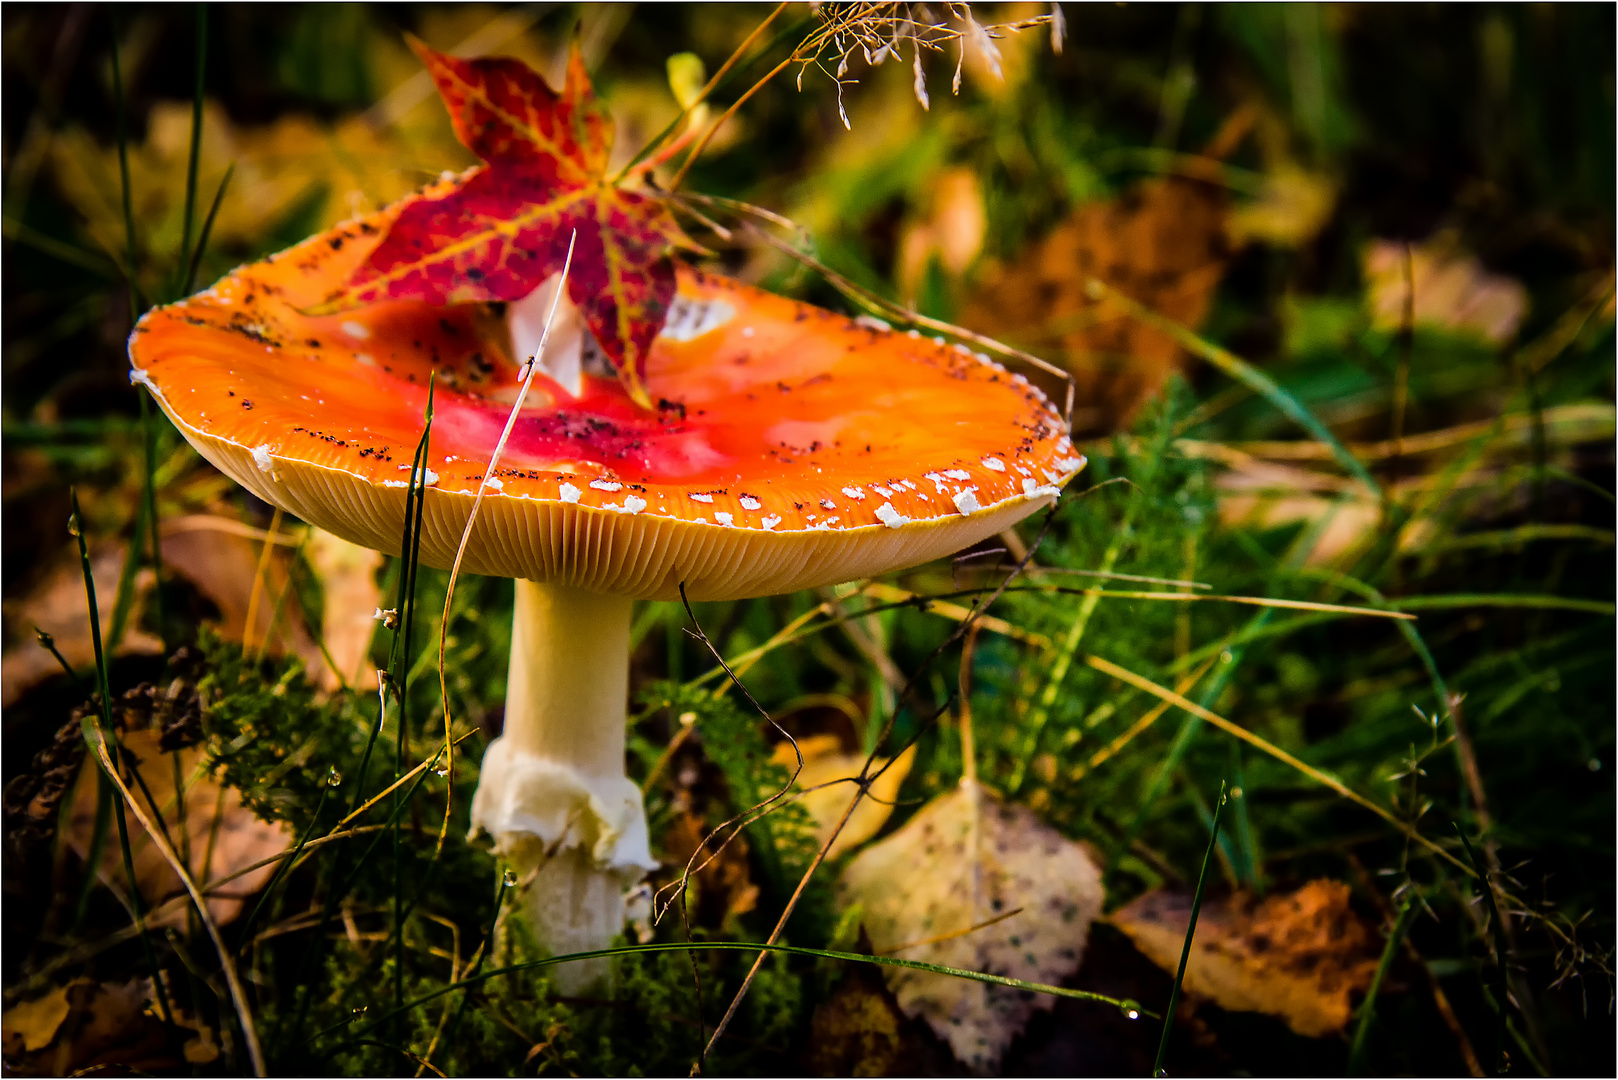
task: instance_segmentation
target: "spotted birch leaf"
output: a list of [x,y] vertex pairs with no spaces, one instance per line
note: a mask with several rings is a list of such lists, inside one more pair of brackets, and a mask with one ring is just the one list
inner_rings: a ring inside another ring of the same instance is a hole
[[634,399],[647,406],[643,369],[652,342],[662,327],[675,287],[672,249],[690,245],[661,197],[652,191],[609,181],[606,171],[614,133],[610,113],[594,94],[578,48],[573,49],[560,93],[527,65],[513,58],[460,59],[410,41],[432,75],[461,142],[485,163],[412,199],[398,215],[386,236],[340,291],[318,309],[323,314],[385,300],[412,299],[438,305],[522,299],[563,266],[572,235],[578,234],[567,290]]
[[[931,801],[893,834],[865,849],[847,866],[839,883],[839,900],[845,908],[860,904],[865,929],[875,949],[909,959],[1056,985],[1079,969],[1091,922],[1100,914],[1104,896],[1099,871],[1084,849],[1041,822],[1026,807],[1002,802],[976,784],[966,784]],[[1050,1008],[1054,998],[909,969],[887,968],[883,972],[902,1011],[926,1022],[968,1068],[979,1074],[993,1073],[1007,1048],[1037,1010]],[[980,924],[1022,909],[987,926]]]

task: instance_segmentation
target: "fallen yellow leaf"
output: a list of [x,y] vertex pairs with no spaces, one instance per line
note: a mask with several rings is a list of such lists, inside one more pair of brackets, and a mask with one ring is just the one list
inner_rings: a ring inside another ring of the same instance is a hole
[[[804,758],[803,768],[792,788],[815,822],[817,844],[825,846],[857,788],[848,780],[859,776],[867,755],[842,752],[834,735],[815,735],[797,740]],[[828,851],[827,858],[835,858],[876,835],[891,814],[900,787],[909,772],[916,750],[912,745],[889,767],[889,759],[879,758],[873,763],[872,773],[887,767],[872,785],[867,797],[862,799]],[[792,771],[798,761],[790,742],[781,742],[773,750],[773,761]]]
[[1298,248],[1312,241],[1329,221],[1336,202],[1336,189],[1328,178],[1291,165],[1284,165],[1265,175],[1258,199],[1232,210],[1229,223],[1231,240],[1238,245],[1257,240],[1281,247]]
[[[1301,1036],[1318,1037],[1342,1030],[1351,1016],[1351,997],[1367,987],[1377,964],[1370,930],[1350,907],[1348,885],[1317,879],[1290,893],[1276,893],[1260,901],[1245,893],[1203,903],[1183,986],[1186,992],[1229,1010],[1259,1012],[1279,1017]],[[1180,892],[1158,891],[1145,894],[1114,914],[1109,920],[1132,939],[1138,949],[1167,972],[1177,971],[1190,914],[1191,896]]]

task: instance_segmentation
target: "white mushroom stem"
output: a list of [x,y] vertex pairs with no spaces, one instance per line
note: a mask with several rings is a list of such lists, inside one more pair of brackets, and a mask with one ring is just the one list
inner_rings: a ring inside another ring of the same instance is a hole
[[[624,927],[624,892],[653,867],[640,789],[624,775],[631,599],[518,579],[504,731],[487,749],[472,807],[472,827],[492,835],[495,849],[518,873],[520,904],[538,943],[555,955],[607,948]],[[605,960],[570,962],[552,969],[553,982],[564,993],[578,993],[604,984],[609,968]]]
[[[504,731],[487,749],[472,809],[472,830],[486,832],[518,875],[519,904],[538,943],[555,955],[607,948],[625,925],[624,892],[653,867],[641,794],[624,773],[631,600],[518,579]],[[582,390],[582,353],[587,329],[581,312],[565,295],[556,306],[548,340],[543,336],[562,277],[558,273],[506,309],[514,360],[523,365],[545,344],[539,369],[575,396]],[[610,971],[606,960],[569,962],[551,970],[552,982],[565,994],[600,989]]]

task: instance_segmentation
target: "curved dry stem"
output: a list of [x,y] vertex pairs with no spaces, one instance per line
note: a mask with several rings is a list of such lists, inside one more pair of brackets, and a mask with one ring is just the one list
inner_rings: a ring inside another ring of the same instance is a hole
[[519,392],[479,484],[451,569],[440,627],[437,665],[441,692],[441,705],[444,716],[444,743],[442,755],[445,759],[446,775],[449,784],[444,818],[436,841],[434,859],[441,854],[446,840],[453,803],[454,768],[451,732],[452,719],[447,686],[446,661],[447,632],[458,575],[489,480],[495,476],[499,461],[524,403],[550,335],[561,299],[565,292],[577,237],[576,228],[570,235],[569,247],[536,353],[528,359]]
[[[788,2],[781,2],[741,43],[673,121],[632,159],[613,179],[612,183],[618,183],[630,172],[636,170],[648,171],[664,162],[690,138],[692,133],[687,129],[666,149],[659,150],[668,135],[681,128],[696,109],[706,101],[718,85],[752,47],[763,33],[788,6]],[[717,130],[717,124],[711,130]]]
[[163,831],[148,818],[118,772],[108,752],[104,737],[97,731],[91,737],[102,769],[117,787],[128,805],[147,832],[150,839],[183,883],[216,949],[231,998],[256,1075],[262,1077],[267,1075],[265,1062],[251,1013],[231,955],[223,940],[217,925],[208,910],[206,902],[188,870],[180,860],[163,835]]
[[[257,565],[250,591],[243,629],[242,646],[244,656],[248,655],[256,622],[256,618],[262,595],[264,583],[273,546],[269,539],[279,535],[284,512],[280,506],[276,506],[269,526],[265,533],[265,538]],[[266,641],[268,636],[266,629]]]

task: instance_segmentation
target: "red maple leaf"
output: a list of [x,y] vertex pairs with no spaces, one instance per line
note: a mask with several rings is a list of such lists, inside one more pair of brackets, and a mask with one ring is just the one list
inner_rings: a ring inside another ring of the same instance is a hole
[[445,192],[420,195],[403,210],[380,245],[321,310],[336,311],[386,299],[414,299],[436,304],[520,300],[563,266],[572,234],[578,233],[567,289],[634,400],[649,406],[643,376],[650,345],[661,329],[676,286],[671,253],[676,246],[691,246],[661,197],[608,181],[605,174],[614,134],[610,113],[594,94],[577,47],[571,51],[565,84],[558,95],[535,70],[513,58],[462,59],[435,51],[413,38],[409,42],[427,66],[450,113],[459,140],[485,162],[453,181]]

